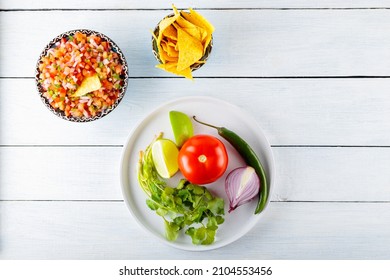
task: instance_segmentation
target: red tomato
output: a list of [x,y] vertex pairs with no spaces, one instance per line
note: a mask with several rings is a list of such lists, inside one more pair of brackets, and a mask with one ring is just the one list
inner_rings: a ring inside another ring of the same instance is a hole
[[228,157],[226,149],[223,143],[218,139],[209,135],[196,135],[187,140],[179,151],[179,168],[185,178],[192,183],[197,184],[207,184],[215,181],[223,175],[226,170],[228,163]]

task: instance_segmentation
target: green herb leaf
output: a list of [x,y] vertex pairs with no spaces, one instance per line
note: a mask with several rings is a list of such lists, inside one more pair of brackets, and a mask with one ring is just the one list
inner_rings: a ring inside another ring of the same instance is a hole
[[217,230],[218,228],[218,224],[216,218],[217,217],[210,217],[208,220],[207,227],[208,229],[213,230]]
[[163,217],[168,214],[168,210],[164,208],[159,208],[156,210],[156,214]]
[[173,241],[177,239],[179,233],[180,227],[178,226],[173,222],[169,222],[165,220],[166,238],[171,241]]
[[202,241],[202,245],[208,245],[213,243],[215,239],[216,231],[217,230],[213,230],[208,228],[206,230],[206,238]]
[[158,209],[159,206],[152,200],[148,199],[146,201],[147,206],[152,210],[154,211]]
[[221,198],[214,198],[208,202],[208,209],[215,215],[220,215],[224,214],[224,200]]
[[160,178],[155,168],[151,153],[151,147],[156,140],[162,138],[162,133],[155,138],[155,139],[144,151],[140,153],[140,158],[138,166],[138,180],[141,187],[149,198],[146,201],[147,206],[158,215],[162,217],[165,224],[166,238],[171,241],[176,240],[179,235],[180,231],[184,229],[186,235],[190,236],[193,244],[202,245],[212,244],[219,226],[224,222],[224,200],[218,197],[214,197],[206,187],[193,184],[184,179],[180,180],[176,188],[168,186],[166,182]]

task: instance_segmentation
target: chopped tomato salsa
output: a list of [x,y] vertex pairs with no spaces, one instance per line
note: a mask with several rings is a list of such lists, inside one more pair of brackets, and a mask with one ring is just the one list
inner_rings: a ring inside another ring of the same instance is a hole
[[[68,117],[93,117],[105,110],[111,108],[118,98],[124,85],[125,70],[122,64],[119,55],[114,51],[109,42],[96,35],[87,35],[77,31],[74,35],[67,38],[63,38],[58,42],[53,45],[41,59],[39,63],[39,82],[43,90],[43,95],[54,109],[62,111]],[[80,96],[74,96],[74,94],[80,86],[85,78],[90,77],[96,75],[98,76],[102,86],[97,90],[89,92]]]

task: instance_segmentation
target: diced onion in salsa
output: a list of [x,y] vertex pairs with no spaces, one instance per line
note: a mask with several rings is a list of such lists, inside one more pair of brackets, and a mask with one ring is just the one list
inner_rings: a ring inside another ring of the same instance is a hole
[[[39,63],[39,82],[43,90],[43,95],[54,109],[62,111],[68,117],[93,117],[105,110],[112,107],[119,97],[121,90],[124,85],[125,69],[121,63],[120,57],[112,48],[109,42],[96,35],[87,35],[77,31],[74,35],[67,38],[63,38],[47,51],[46,55],[42,57]],[[73,96],[77,89],[81,84],[84,79],[97,74],[101,83],[100,89],[88,93],[82,96]]]

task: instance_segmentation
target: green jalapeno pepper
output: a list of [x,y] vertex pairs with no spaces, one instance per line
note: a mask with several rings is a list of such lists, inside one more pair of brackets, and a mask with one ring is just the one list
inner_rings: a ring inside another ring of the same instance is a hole
[[269,190],[267,184],[267,178],[263,167],[257,155],[256,154],[246,141],[239,136],[234,132],[224,127],[219,127],[202,122],[198,120],[193,116],[194,120],[199,123],[216,129],[219,135],[229,142],[237,151],[242,157],[246,163],[248,165],[254,168],[259,178],[260,182],[259,200],[255,210],[255,214],[259,213],[263,210],[266,205],[268,197]]

